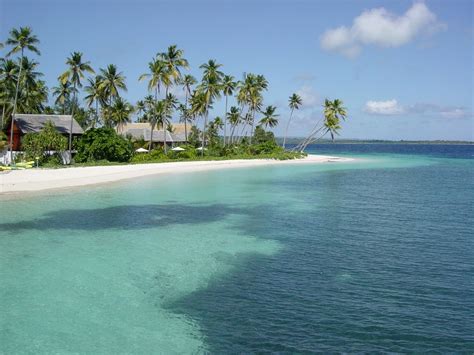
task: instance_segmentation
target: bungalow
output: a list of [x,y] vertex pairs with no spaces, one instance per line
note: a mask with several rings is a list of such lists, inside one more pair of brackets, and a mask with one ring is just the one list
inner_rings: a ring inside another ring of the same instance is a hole
[[[55,126],[58,132],[65,136],[69,136],[71,124],[71,115],[55,115],[33,114],[16,114],[15,117],[13,127],[13,150],[16,151],[21,150],[21,142],[24,135],[28,133],[36,133],[40,132],[46,123],[46,122],[51,121]],[[75,119],[73,120],[72,133],[73,137],[81,136],[84,132],[80,125],[79,125]],[[8,125],[7,132],[8,142],[10,145],[11,129],[11,125]]]
[[[148,142],[152,138],[154,144],[163,145],[165,140],[164,130],[160,126],[160,129],[156,128],[153,131],[153,138],[151,135],[151,127],[149,123],[128,123],[121,128],[120,133],[125,136],[130,136],[135,139],[143,139]],[[173,132],[166,131],[166,140],[167,144],[171,145],[178,144],[186,142],[184,130],[184,124],[172,124]]]

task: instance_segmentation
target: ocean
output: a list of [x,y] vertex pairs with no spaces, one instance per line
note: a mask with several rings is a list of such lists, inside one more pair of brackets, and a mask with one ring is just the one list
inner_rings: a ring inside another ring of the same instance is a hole
[[310,146],[310,153],[355,157],[354,162],[233,169],[153,177],[71,189],[0,197],[0,353],[251,353],[273,352],[290,353],[325,352],[474,352],[474,145],[368,144],[327,144]]

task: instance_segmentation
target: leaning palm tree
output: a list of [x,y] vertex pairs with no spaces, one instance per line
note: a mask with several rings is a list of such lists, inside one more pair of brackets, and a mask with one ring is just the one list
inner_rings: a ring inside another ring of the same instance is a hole
[[298,94],[294,93],[290,96],[289,101],[289,106],[291,110],[289,119],[286,126],[284,138],[283,143],[283,148],[285,148],[287,135],[289,126],[292,118],[293,113],[295,109],[297,110],[302,105],[302,101],[301,97]]
[[72,93],[74,90],[70,81],[62,82],[64,81],[59,81],[59,83],[57,87],[53,87],[53,90],[52,94],[56,97],[55,104],[62,107],[62,112],[63,116],[65,114],[66,104],[70,101],[70,97]]
[[326,99],[324,105],[324,117],[316,121],[316,122],[307,138],[297,145],[293,150],[298,151],[304,151],[308,145],[312,143],[321,138],[329,132],[333,141],[335,136],[341,128],[340,123],[340,119],[346,120],[345,119],[347,115],[347,110],[342,106],[343,104],[341,100],[337,99],[333,101]]
[[[182,77],[181,83],[185,92],[185,111],[181,111],[184,112],[188,112],[188,100],[191,93],[192,86],[196,84],[197,80],[191,75],[187,74]],[[186,143],[188,139],[187,126],[187,122],[189,117],[188,117],[184,119],[185,129],[185,137]]]
[[341,128],[340,123],[341,117],[344,121],[347,115],[347,109],[341,105],[343,105],[342,100],[336,99],[332,101],[326,99],[324,109],[325,119],[324,126],[326,129],[326,133],[330,133],[331,137],[333,141],[335,136]]
[[234,80],[234,77],[229,75],[225,75],[222,80],[222,91],[225,97],[225,105],[224,126],[224,146],[226,145],[227,127],[227,115],[228,101],[228,97],[233,95],[233,93],[236,88],[237,84]]
[[99,88],[102,92],[104,99],[104,104],[108,115],[107,119],[111,124],[110,108],[112,105],[112,101],[120,97],[119,90],[128,91],[125,82],[125,77],[122,72],[118,71],[116,66],[112,64],[109,64],[106,69],[100,69],[102,81]]
[[276,114],[276,107],[274,106],[267,106],[265,110],[265,111],[262,112],[264,116],[263,117],[260,121],[259,123],[264,127],[268,127],[272,128],[278,125],[278,114]]
[[72,157],[72,142],[73,118],[75,106],[77,105],[76,98],[76,93],[78,88],[82,87],[81,79],[84,79],[86,72],[93,74],[95,73],[90,64],[90,62],[83,62],[81,52],[73,52],[70,56],[66,61],[68,68],[60,77],[60,80],[64,83],[68,81],[72,82],[73,88],[73,98],[71,108],[71,117],[69,137],[69,153]]
[[11,117],[10,150],[10,155],[12,159],[13,143],[13,137],[14,117],[16,113],[19,85],[21,78],[21,71],[24,55],[25,48],[26,49],[36,54],[40,55],[40,51],[38,50],[36,46],[39,42],[39,41],[35,35],[34,36],[30,27],[21,27],[18,29],[12,29],[10,32],[10,37],[7,39],[6,44],[14,47],[8,52],[7,57],[13,54],[20,52],[19,67],[19,72],[17,77],[15,93],[13,105],[13,109]]

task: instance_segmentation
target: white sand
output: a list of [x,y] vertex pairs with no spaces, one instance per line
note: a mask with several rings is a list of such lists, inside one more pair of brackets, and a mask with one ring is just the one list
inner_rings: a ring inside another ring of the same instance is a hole
[[228,168],[240,168],[269,165],[311,164],[315,163],[340,162],[350,161],[354,159],[317,155],[308,155],[305,159],[287,160],[282,161],[265,159],[245,160],[202,161],[125,165],[88,167],[80,167],[57,169],[31,169],[0,172],[0,194],[27,191],[36,191],[80,186],[112,182],[152,175],[204,171]]

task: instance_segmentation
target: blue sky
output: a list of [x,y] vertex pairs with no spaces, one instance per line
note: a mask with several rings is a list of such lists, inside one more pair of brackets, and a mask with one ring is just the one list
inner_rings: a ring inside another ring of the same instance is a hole
[[[191,65],[190,73],[200,78],[199,65],[212,58],[223,64],[223,71],[240,79],[244,71],[265,75],[270,84],[264,103],[278,106],[281,123],[276,132],[280,134],[289,114],[286,107],[288,96],[295,91],[304,97],[305,106],[297,113],[290,129],[290,135],[303,135],[321,114],[321,104],[325,97],[342,99],[349,112],[348,120],[344,123],[341,138],[396,139],[443,139],[474,140],[473,123],[473,52],[474,32],[472,0],[382,1],[318,1],[314,0],[258,1],[207,0],[201,1],[136,1],[0,0],[0,41],[4,41],[12,27],[30,26],[40,39],[41,56],[36,58],[49,86],[55,86],[57,77],[65,68],[65,58],[73,51],[81,51],[96,70],[113,62],[127,77],[128,92],[123,96],[133,103],[146,95],[146,84],[136,79],[147,70],[147,64],[153,56],[173,43],[183,49]],[[215,104],[215,115],[222,115],[223,104]]]

